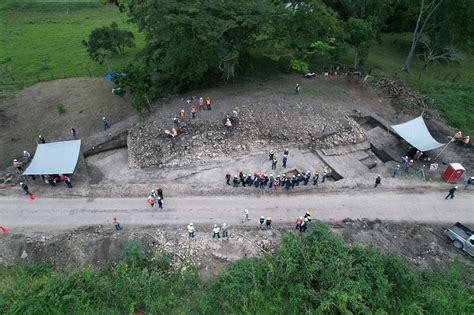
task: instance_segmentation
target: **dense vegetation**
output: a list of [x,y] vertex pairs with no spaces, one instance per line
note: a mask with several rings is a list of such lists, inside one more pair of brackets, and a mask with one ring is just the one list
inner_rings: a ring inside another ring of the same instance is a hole
[[55,272],[52,268],[41,266],[16,266],[9,269],[1,269],[0,307],[3,314],[126,314],[139,310],[152,314],[164,313],[180,314],[184,313],[217,314],[227,313],[238,314],[248,313],[269,314],[298,314],[311,312],[321,314],[368,314],[372,313],[385,314],[472,314],[474,310],[473,290],[466,285],[472,280],[472,276],[459,270],[444,274],[440,273],[417,275],[398,258],[385,256],[375,249],[350,246],[323,225],[315,223],[303,237],[288,232],[277,253],[257,259],[245,259],[232,264],[228,270],[211,279],[202,280],[190,268],[186,272],[173,270],[166,255],[146,259],[139,244],[130,242],[126,247],[123,260],[115,266],[95,271],[91,269],[80,269],[67,272]]
[[[474,34],[474,2],[470,0],[455,1],[441,0],[364,0],[312,0],[304,1],[272,0],[200,1],[186,0],[172,1],[110,0],[111,5],[99,0],[57,1],[45,3],[20,0],[0,0],[0,18],[2,22],[0,41],[0,98],[11,85],[19,86],[45,80],[84,75],[100,76],[110,69],[133,71],[137,76],[154,82],[133,83],[138,86],[128,86],[128,91],[134,91],[134,107],[138,112],[147,109],[150,102],[162,92],[181,91],[205,84],[221,78],[229,79],[259,72],[267,75],[277,69],[320,72],[326,67],[339,66],[348,71],[357,69],[367,73],[376,65],[382,75],[394,76],[407,81],[409,85],[434,98],[432,106],[439,110],[448,123],[469,133],[474,132],[472,123],[474,91],[472,87],[474,64],[472,53]],[[95,30],[109,26],[115,22],[120,29],[134,32],[136,47],[125,50],[124,54],[113,54],[100,64],[90,59],[82,43]],[[414,30],[416,42],[408,72],[401,71],[411,49]],[[133,81],[123,81],[119,83],[127,85]],[[425,60],[430,60],[424,70]]]

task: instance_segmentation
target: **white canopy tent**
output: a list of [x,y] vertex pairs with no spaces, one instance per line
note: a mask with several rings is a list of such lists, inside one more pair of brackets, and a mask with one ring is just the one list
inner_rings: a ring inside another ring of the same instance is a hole
[[33,160],[23,174],[24,175],[39,175],[62,174],[73,174],[79,157],[81,140],[72,140],[70,141],[66,141],[42,144],[38,144]]
[[401,137],[411,145],[416,148],[422,151],[429,151],[440,147],[445,144],[440,143],[434,139],[427,128],[422,116],[416,118],[401,124],[391,126],[397,133]]

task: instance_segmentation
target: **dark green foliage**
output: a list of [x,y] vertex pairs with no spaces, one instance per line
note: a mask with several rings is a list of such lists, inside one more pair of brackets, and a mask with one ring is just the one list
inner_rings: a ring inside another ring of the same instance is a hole
[[145,109],[149,111],[151,110],[151,102],[158,96],[159,90],[158,86],[153,82],[151,74],[148,68],[141,64],[129,64],[121,70],[121,72],[113,76],[112,80],[119,90],[118,95],[123,96],[128,92],[132,98],[132,106],[140,115]]
[[92,60],[99,62],[101,64],[104,62],[106,57],[121,54],[123,54],[125,47],[134,47],[134,36],[133,32],[119,29],[118,25],[114,21],[110,27],[103,27],[95,29],[91,32],[87,41],[83,40],[82,43],[87,48],[87,52]]
[[257,35],[261,35],[275,7],[271,0],[243,0],[229,1],[211,0],[198,2],[189,0],[176,1],[158,0],[146,2],[139,0],[133,0],[129,3],[131,19],[146,36],[146,47],[143,53],[146,63],[160,74],[161,83],[169,90],[178,91],[200,85],[209,77],[218,74],[222,71],[227,80],[232,77],[240,55],[254,46],[257,40]]
[[193,269],[176,273],[172,271],[168,255],[160,255],[151,259],[145,257],[141,243],[131,242],[124,247],[124,260],[114,267],[110,267],[95,271],[86,268],[70,272],[58,273],[45,266],[18,265],[10,269],[0,269],[2,284],[0,291],[0,307],[5,314],[19,313],[24,314],[125,314],[140,310],[150,314],[179,314],[186,313],[209,314],[300,314],[309,312],[319,314],[441,314],[472,314],[474,310],[473,291],[466,284],[473,280],[466,269],[453,269],[448,273],[424,274],[419,277],[398,258],[385,256],[375,249],[349,245],[322,224],[313,224],[305,235],[287,233],[280,248],[275,254],[257,259],[245,259],[232,264],[228,270],[206,281],[199,279]]

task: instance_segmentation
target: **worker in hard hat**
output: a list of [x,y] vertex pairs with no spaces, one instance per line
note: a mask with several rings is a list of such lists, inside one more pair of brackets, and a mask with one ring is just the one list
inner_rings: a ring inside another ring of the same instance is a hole
[[194,238],[196,230],[193,224],[194,223],[190,223],[187,227],[188,236],[191,238]]
[[246,208],[244,211],[244,216],[242,222],[243,223],[250,220],[249,217],[249,212]]
[[267,229],[271,229],[272,227],[272,221],[271,217],[268,216],[266,219],[265,224],[266,222],[266,227]]
[[264,227],[265,222],[265,218],[264,216],[260,216],[259,220],[260,228],[263,229]]
[[460,140],[461,142],[462,138],[462,133],[463,132],[459,131],[454,135],[454,139],[456,140]]
[[458,189],[458,186],[455,186],[453,187],[449,190],[448,195],[444,198],[447,199],[448,199],[449,196],[451,200],[452,199],[453,199],[455,195],[455,193]]
[[222,237],[224,238],[228,238],[228,233],[229,225],[227,223],[223,223],[222,228]]
[[220,239],[220,227],[216,224],[214,224],[213,231],[212,229],[213,233],[213,236],[211,237],[215,238],[216,238],[216,237]]

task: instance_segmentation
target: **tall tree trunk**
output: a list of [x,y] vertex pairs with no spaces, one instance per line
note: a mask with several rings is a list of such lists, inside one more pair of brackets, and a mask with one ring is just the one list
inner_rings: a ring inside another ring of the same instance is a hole
[[353,62],[354,70],[357,70],[359,63],[360,59],[359,61],[359,52],[357,48],[355,50]]
[[421,20],[424,13],[424,0],[422,0],[420,5],[420,9],[415,29],[413,33],[412,44],[410,50],[406,59],[403,68],[402,66],[402,71],[409,73],[411,64],[418,41],[418,33]]
[[222,78],[227,81],[231,78],[234,79],[235,71],[235,61],[233,60],[229,60],[231,61],[224,61],[223,70],[222,68],[223,73]]
[[[418,43],[421,38],[422,38],[425,27],[433,14],[440,6],[443,0],[433,0],[427,5],[425,11],[425,0],[421,0],[420,9],[415,29],[413,33],[412,44],[410,50],[406,59],[403,68],[402,66],[402,71],[409,72],[414,54]],[[423,19],[423,21],[420,28],[420,24]]]

